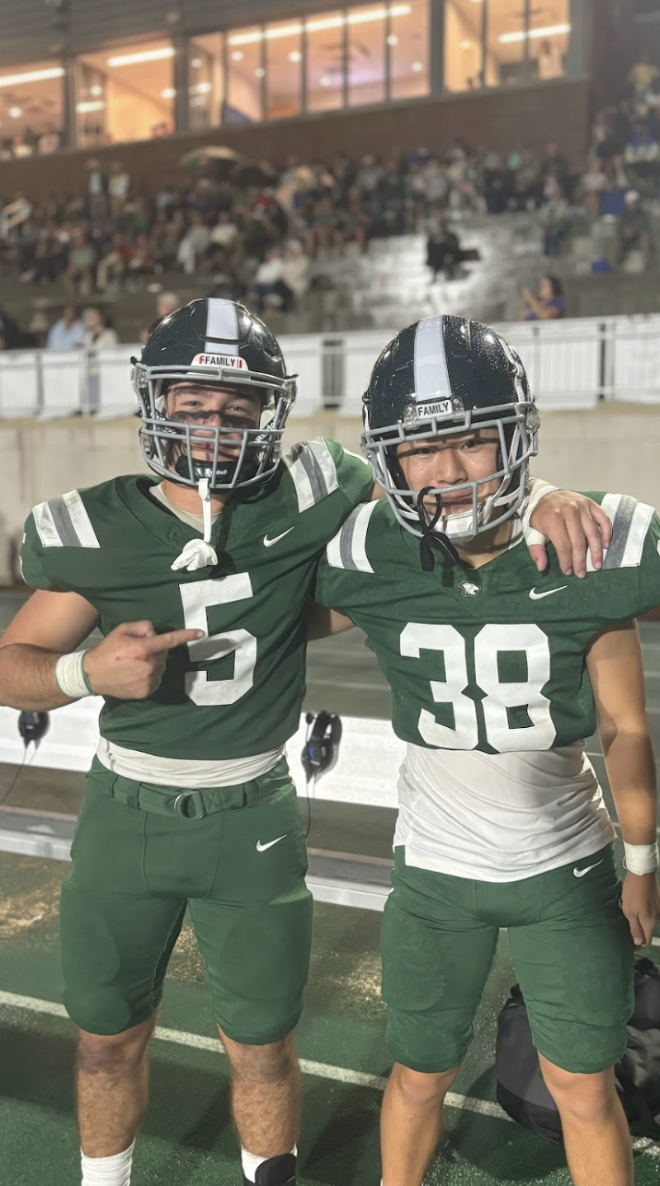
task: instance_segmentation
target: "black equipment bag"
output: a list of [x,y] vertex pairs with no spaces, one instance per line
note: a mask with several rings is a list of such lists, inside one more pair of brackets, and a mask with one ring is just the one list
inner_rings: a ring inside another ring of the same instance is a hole
[[[515,985],[498,1018],[496,1058],[497,1100],[510,1117],[543,1138],[559,1144],[563,1140],[559,1113],[542,1077],[525,1006],[519,986]],[[660,1137],[660,970],[648,957],[636,960],[634,974],[635,1008],[627,1028],[627,1046],[623,1057],[616,1067],[617,1088],[629,1123],[643,1120],[648,1136]]]

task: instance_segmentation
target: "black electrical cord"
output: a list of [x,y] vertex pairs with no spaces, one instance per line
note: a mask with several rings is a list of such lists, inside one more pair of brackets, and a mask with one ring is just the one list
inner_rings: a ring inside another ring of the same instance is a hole
[[21,775],[24,771],[31,763],[36,753],[37,746],[35,745],[34,749],[28,761],[28,751],[27,746],[24,752],[22,760],[11,781],[7,789],[0,800],[0,806],[4,804],[13,791]]
[[317,714],[307,713],[306,720],[308,731],[301,758],[306,777],[306,823],[305,838],[307,839],[311,829],[312,815],[311,806],[317,778],[332,768],[337,759],[342,730],[341,720],[338,715],[322,710]]
[[[32,762],[36,754],[39,744],[49,729],[50,723],[50,715],[46,712],[23,711],[19,713],[18,724],[19,733],[24,743],[24,751],[22,760],[9,785],[0,799],[0,806],[5,803],[13,791],[22,773]],[[28,760],[28,751],[31,743],[35,745]]]

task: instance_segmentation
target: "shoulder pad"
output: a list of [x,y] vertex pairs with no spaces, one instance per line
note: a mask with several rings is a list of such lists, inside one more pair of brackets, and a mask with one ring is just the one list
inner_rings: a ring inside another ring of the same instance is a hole
[[377,500],[358,505],[349,515],[338,532],[330,542],[326,550],[327,561],[330,566],[336,568],[356,570],[369,573],[374,573],[366,552],[366,537],[371,516],[378,504]]
[[[604,554],[602,570],[630,567],[637,567],[641,564],[646,537],[654,514],[654,508],[627,495],[607,494],[602,499],[601,505],[612,521],[612,537],[609,545]],[[587,564],[588,571],[594,571],[590,555]]]
[[300,513],[319,502],[339,487],[336,465],[326,442],[321,437],[298,444],[282,459],[288,469],[295,486],[298,502],[298,506]]
[[78,491],[74,490],[61,496],[53,498],[34,507],[32,512],[36,529],[44,548],[59,547],[101,548],[95,532],[90,518]]

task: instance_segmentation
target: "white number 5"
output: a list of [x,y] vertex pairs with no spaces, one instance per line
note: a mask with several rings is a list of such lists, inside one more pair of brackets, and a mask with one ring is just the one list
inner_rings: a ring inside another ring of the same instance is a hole
[[[241,628],[218,633],[187,645],[191,660],[196,663],[212,663],[233,652],[235,657],[233,678],[213,681],[205,670],[188,671],[185,676],[185,693],[194,703],[201,706],[233,704],[249,691],[253,685],[257,653],[257,641],[254,635]],[[209,630],[207,608],[252,598],[253,593],[249,574],[234,574],[223,578],[192,582],[180,586],[184,615],[185,628]]]

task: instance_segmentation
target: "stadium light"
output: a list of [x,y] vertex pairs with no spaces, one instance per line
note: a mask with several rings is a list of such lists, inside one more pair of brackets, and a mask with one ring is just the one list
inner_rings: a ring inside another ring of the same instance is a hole
[[109,67],[118,67],[146,62],[155,61],[170,58],[174,56],[175,51],[173,47],[169,46],[157,49],[112,57],[106,60]]
[[228,40],[231,46],[237,46],[258,43],[264,39],[271,40],[301,34],[304,27],[307,32],[317,32],[340,28],[347,24],[354,25],[383,20],[388,16],[393,17],[408,15],[412,12],[411,4],[400,4],[387,7],[383,6],[364,12],[307,20],[304,26],[302,22],[278,27],[267,27],[265,31],[259,30],[230,36]]
[[46,69],[18,74],[11,75],[7,75],[0,77],[0,87],[8,87],[28,83],[48,80],[62,77],[64,74],[64,69],[60,66]]
[[571,24],[557,24],[559,25],[542,27],[531,29],[527,32],[522,31],[513,33],[502,34],[498,36],[498,42],[505,44],[522,41],[528,38],[531,39],[546,38],[570,33],[571,29]]

